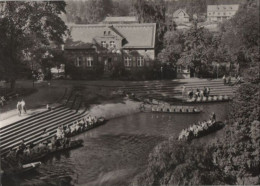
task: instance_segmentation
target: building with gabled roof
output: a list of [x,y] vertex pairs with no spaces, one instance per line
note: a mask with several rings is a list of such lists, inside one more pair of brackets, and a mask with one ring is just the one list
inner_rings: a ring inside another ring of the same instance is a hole
[[231,17],[235,15],[239,8],[239,4],[234,4],[230,5],[208,5],[207,8],[207,21],[215,21],[220,22],[224,20],[230,19]]
[[188,23],[190,18],[190,17],[187,13],[185,9],[180,9],[176,10],[173,14],[173,19],[177,24],[184,23]]
[[64,47],[65,52],[73,59],[75,66],[85,68],[95,68],[95,66],[103,66],[105,71],[112,71],[114,63],[121,63],[127,69],[138,68],[151,65],[149,63],[155,59],[155,45],[156,23],[143,23],[141,24],[106,24],[68,25],[70,32],[70,37]]

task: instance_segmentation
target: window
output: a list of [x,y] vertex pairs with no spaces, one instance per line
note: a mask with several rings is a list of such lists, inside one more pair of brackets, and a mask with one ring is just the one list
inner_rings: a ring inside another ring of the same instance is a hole
[[131,65],[131,58],[130,57],[126,57],[125,56],[124,61],[126,67],[130,67]]
[[76,60],[76,64],[74,64],[78,67],[80,67],[82,62],[82,58],[81,57],[77,57]]
[[181,66],[177,66],[177,71],[179,74],[182,70]]
[[211,13],[208,14],[211,15]]
[[106,48],[106,41],[101,41],[101,46],[105,48]]
[[106,35],[106,31],[104,31],[104,35]]
[[108,31],[108,35],[110,35],[110,31]]
[[142,57],[137,57],[137,66],[139,67],[143,67],[144,65],[144,58]]
[[225,11],[223,14],[226,15]]
[[110,47],[115,47],[115,42],[114,41],[110,41]]
[[86,66],[88,67],[92,67],[93,65],[93,57],[87,57],[87,60],[86,63],[87,61]]

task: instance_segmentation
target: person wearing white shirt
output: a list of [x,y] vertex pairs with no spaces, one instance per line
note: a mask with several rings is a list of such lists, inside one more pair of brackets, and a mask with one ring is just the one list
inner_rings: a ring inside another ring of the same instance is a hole
[[22,109],[24,112],[25,114],[26,112],[25,101],[22,99],[21,103],[20,101]]

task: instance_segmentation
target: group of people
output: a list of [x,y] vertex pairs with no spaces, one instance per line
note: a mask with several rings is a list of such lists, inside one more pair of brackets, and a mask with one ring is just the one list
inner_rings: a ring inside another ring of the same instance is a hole
[[236,79],[234,83],[232,85],[231,79],[231,75],[230,75],[227,77],[224,75],[222,79],[223,79],[223,84],[226,85],[230,85],[230,86],[242,83],[242,80],[240,76],[238,75],[235,76],[235,80]]
[[19,148],[10,148],[9,153],[5,156],[5,160],[15,160],[19,161],[21,159],[33,157],[34,155],[38,155],[42,153],[47,153],[56,148],[61,147],[65,147],[70,144],[70,138],[69,140],[70,135],[76,134],[85,130],[90,126],[97,123],[98,121],[103,119],[97,119],[97,117],[93,117],[89,115],[77,121],[73,122],[73,123],[70,127],[69,125],[65,126],[60,125],[57,129],[56,131],[56,135],[54,136],[50,139],[50,133],[46,130],[48,129],[44,129],[41,135],[42,142],[36,145],[32,143],[26,145],[23,139],[18,147]]
[[25,101],[23,99],[20,101],[18,101],[17,106],[18,115],[21,116],[22,112],[27,113]]
[[205,88],[201,90],[197,88],[195,91],[191,88],[187,93],[189,98],[190,99],[194,98],[198,98],[209,97],[210,93],[210,88],[208,87],[203,87]]
[[182,130],[180,134],[179,135],[178,140],[188,140],[193,136],[198,137],[200,133],[207,131],[208,129],[213,127],[215,125],[216,121],[216,116],[214,112],[213,112],[210,119],[207,122],[206,120],[202,122],[198,122],[197,124],[194,124],[188,128]]
[[62,139],[71,135],[76,134],[85,130],[90,126],[91,126],[99,121],[98,120],[96,116],[92,117],[93,116],[89,115],[81,119],[74,122],[73,123],[71,126],[67,125],[68,126],[60,126],[57,128],[56,135],[57,139]]
[[55,136],[51,139],[45,140],[36,145],[32,143],[26,145],[23,139],[21,143],[15,150],[15,148],[11,148],[8,153],[5,157],[5,159],[11,166],[15,166],[20,161],[26,160],[30,160],[30,158],[32,158],[36,156],[42,155],[51,151],[56,148],[58,148],[62,146],[64,147],[68,145],[70,145],[70,139],[65,137],[66,138],[61,139],[57,139],[57,137]]

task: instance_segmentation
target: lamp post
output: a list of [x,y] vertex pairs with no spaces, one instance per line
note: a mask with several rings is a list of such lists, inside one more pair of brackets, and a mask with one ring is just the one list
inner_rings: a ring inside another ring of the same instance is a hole
[[218,72],[219,64],[217,64],[217,80],[218,78]]
[[35,82],[36,75],[32,69],[32,78],[33,88],[34,86],[34,80]]
[[162,65],[160,69],[161,75],[161,81],[163,78],[163,67]]

